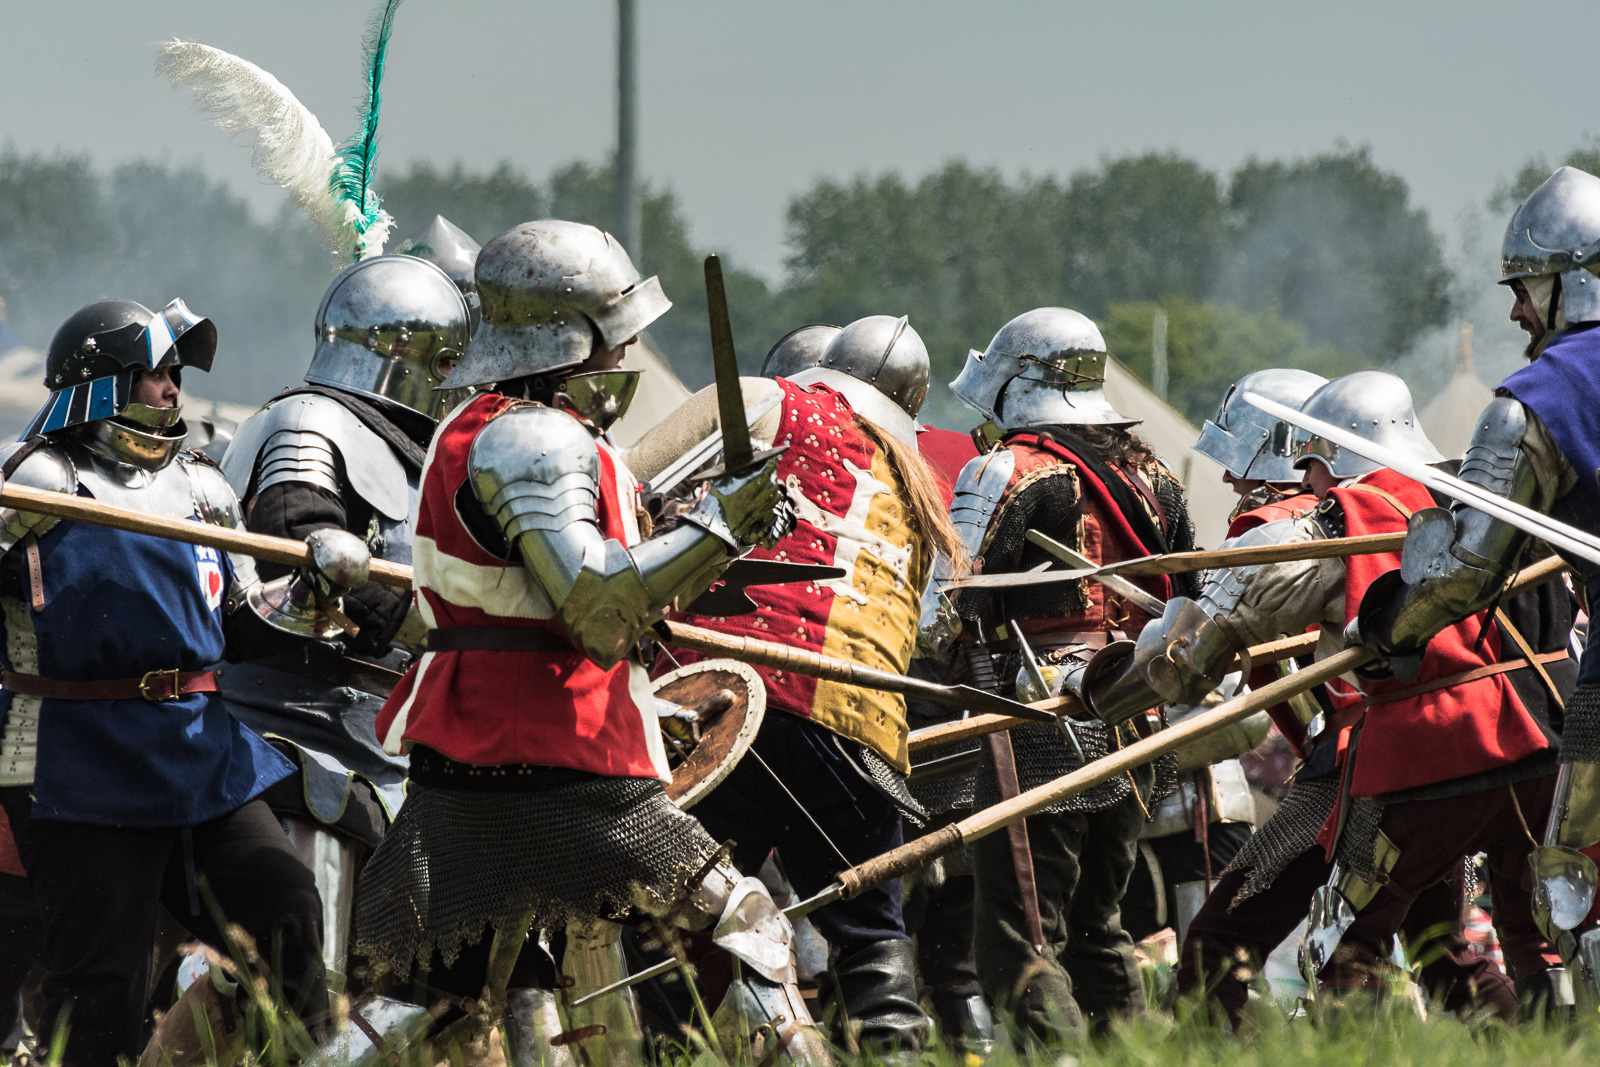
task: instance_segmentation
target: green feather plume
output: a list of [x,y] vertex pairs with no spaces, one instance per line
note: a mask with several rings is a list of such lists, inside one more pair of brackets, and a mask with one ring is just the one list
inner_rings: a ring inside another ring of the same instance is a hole
[[356,261],[381,254],[394,220],[381,206],[381,199],[372,185],[377,147],[377,133],[381,100],[380,90],[394,18],[402,0],[387,0],[370,21],[363,42],[365,86],[366,90],[357,131],[340,147],[338,160],[330,180],[330,191],[344,207],[347,224],[356,236],[356,247],[351,250]]

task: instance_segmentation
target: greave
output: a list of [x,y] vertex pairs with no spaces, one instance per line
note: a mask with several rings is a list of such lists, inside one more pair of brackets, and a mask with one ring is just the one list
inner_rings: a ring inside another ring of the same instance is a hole
[[1203,905],[1208,895],[1207,884],[1203,879],[1177,883],[1174,887],[1175,909],[1171,923],[1179,946],[1183,945],[1190,924]]
[[329,993],[345,992],[345,970],[353,916],[355,879],[357,874],[356,847],[353,842],[305,819],[285,818],[280,820],[297,856],[312,872],[323,906],[323,951]]
[[[377,996],[351,1007],[351,1023],[325,1044],[309,1062],[314,1067],[390,1067],[392,1056],[402,1053],[408,1046],[424,1037],[434,1021],[431,1013],[424,1007],[387,997]],[[354,1021],[358,1013],[363,1023]]]
[[[589,1031],[588,1035],[568,1046],[587,1067],[637,1064],[643,1059],[643,1028],[635,993],[628,987],[566,1012],[569,1032]],[[567,945],[561,970],[574,980],[567,992],[568,1005],[590,992],[626,978],[629,973],[621,940],[622,927],[599,919],[592,924],[569,923],[567,930]]]
[[552,1042],[564,1032],[560,1009],[560,993],[541,989],[519,989],[508,992],[504,1018],[504,1030],[508,1054],[508,1067],[576,1067],[577,1059],[567,1044],[557,1045]]
[[724,999],[713,1015],[713,1024],[725,1058],[732,1063],[783,1063],[801,1067],[831,1067],[832,1061],[826,1045],[814,1024],[796,983],[776,984],[745,968],[738,968],[743,973],[729,987]]

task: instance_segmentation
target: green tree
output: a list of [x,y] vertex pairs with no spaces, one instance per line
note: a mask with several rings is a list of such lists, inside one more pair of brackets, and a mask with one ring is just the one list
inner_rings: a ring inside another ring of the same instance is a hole
[[1293,162],[1250,160],[1233,173],[1227,195],[1238,232],[1230,263],[1211,295],[1253,310],[1272,308],[1304,327],[1311,340],[1361,351],[1373,362],[1387,363],[1400,356],[1425,329],[1442,324],[1448,316],[1450,272],[1443,261],[1441,243],[1422,209],[1410,206],[1408,187],[1401,177],[1376,168],[1369,148],[1345,149]]
[[[1545,156],[1541,154],[1528,158],[1511,179],[1501,179],[1488,201],[1488,206],[1495,215],[1503,215],[1508,219],[1520,203],[1551,175],[1554,169]],[[1600,175],[1600,139],[1591,135],[1585,142],[1569,151],[1562,159],[1560,165],[1572,166],[1594,175]]]
[[1250,371],[1268,367],[1296,367],[1332,378],[1369,365],[1360,354],[1332,346],[1311,344],[1304,329],[1271,310],[1249,312],[1235,306],[1176,297],[1157,302],[1139,301],[1112,305],[1101,325],[1110,352],[1143,379],[1151,379],[1153,319],[1158,306],[1167,310],[1168,401],[1196,425],[1213,415],[1228,386]]

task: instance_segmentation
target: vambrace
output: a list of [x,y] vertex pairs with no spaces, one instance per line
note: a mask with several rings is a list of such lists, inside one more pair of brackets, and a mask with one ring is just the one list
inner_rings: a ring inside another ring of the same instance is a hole
[[[1398,579],[1388,575],[1369,586],[1358,613],[1358,627],[1363,641],[1385,652],[1411,656],[1423,649],[1434,634],[1494,602],[1528,536],[1513,526],[1458,501],[1447,508],[1432,508],[1416,513],[1409,522]],[[1458,476],[1516,503],[1539,508],[1542,488],[1525,443],[1529,427],[1525,408],[1511,397],[1493,399],[1480,416]]]
[[598,513],[601,469],[598,447],[581,424],[565,413],[532,406],[513,410],[490,423],[475,439],[468,464],[474,494],[523,558],[531,576],[549,599],[576,644],[595,663],[608,668],[624,659],[647,628],[681,596],[702,593],[734,552],[697,512],[718,508],[710,493],[679,527],[630,549],[600,532]]
[[[1108,723],[1119,723],[1160,704],[1198,705],[1221,684],[1248,646],[1228,622],[1261,568],[1260,564],[1213,570],[1198,599],[1176,597],[1168,601],[1162,617],[1145,626],[1136,643],[1116,642],[1097,652],[1084,675],[1080,698],[1095,716]],[[1285,519],[1255,527],[1237,538],[1226,540],[1221,547],[1241,547],[1282,543],[1296,532],[1295,520]]]

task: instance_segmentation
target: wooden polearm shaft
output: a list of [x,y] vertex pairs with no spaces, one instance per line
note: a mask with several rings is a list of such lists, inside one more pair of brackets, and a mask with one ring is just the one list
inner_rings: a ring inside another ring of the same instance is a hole
[[1037,708],[967,685],[943,685],[880,669],[866,667],[855,662],[775,642],[733,635],[669,620],[656,626],[665,643],[715,656],[724,656],[751,664],[870,689],[921,696],[957,708],[983,710],[1027,721],[1053,723],[1059,714],[1052,707],[1060,701],[1042,702]]
[[[1099,572],[1125,577],[1152,576],[1205,570],[1226,566],[1240,566],[1398,552],[1403,548],[1405,532],[1397,532],[1266,545],[1253,545],[1163,554],[1099,568]],[[980,573],[953,580],[942,585],[943,589],[1017,588],[1076,580],[1098,572],[1081,568],[987,574]]]
[[[175,518],[99,502],[89,498],[7,483],[0,487],[0,506],[174,540],[250,556],[294,567],[314,566],[309,549],[302,541],[233,529],[208,523]],[[411,588],[412,568],[373,558],[369,567],[369,580],[398,588]]]
[[[791,920],[840,899],[852,898],[869,889],[907,873],[932,860],[1001,829],[1013,821],[1030,816],[1283,701],[1379,658],[1378,652],[1361,646],[1344,650],[1296,672],[1092,762],[1050,782],[1026,791],[1013,799],[984,809],[962,820],[841,872],[831,887],[784,910]],[[1559,575],[1567,566],[1559,557],[1551,557],[1523,569],[1508,583],[1502,598],[1509,599]]]
[[[908,734],[908,748],[912,754],[934,747],[1010,729],[1026,724],[1028,720],[1000,714],[982,714],[913,731]],[[1315,651],[1320,632],[1314,632],[1262,643],[1248,649],[1252,665],[1265,665]],[[1079,707],[1078,701],[1071,697],[1060,697],[1031,704],[1034,708],[1060,714]]]

